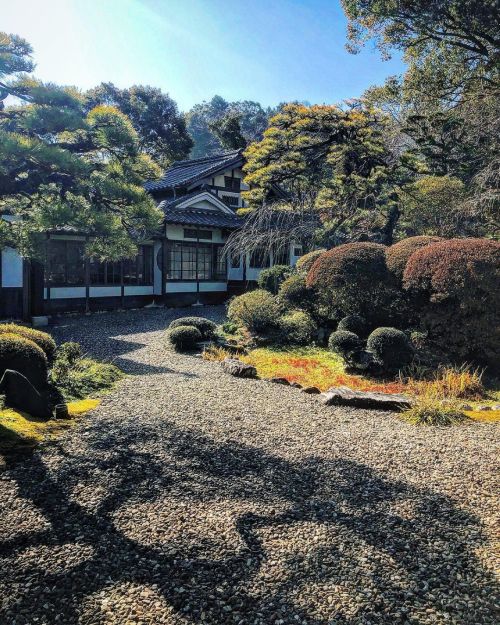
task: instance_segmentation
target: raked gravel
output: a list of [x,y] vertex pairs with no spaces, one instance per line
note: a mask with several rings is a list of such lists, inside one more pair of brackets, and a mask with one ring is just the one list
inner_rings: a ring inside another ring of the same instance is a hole
[[[492,624],[498,622],[494,540],[498,485],[498,426],[477,423],[449,428],[411,427],[393,414],[323,406],[318,398],[291,388],[262,381],[237,379],[223,373],[219,365],[170,351],[163,332],[171,319],[194,311],[148,309],[62,319],[52,331],[57,340],[79,340],[92,356],[115,360],[129,375],[95,410],[56,442],[44,445],[31,457],[0,474],[0,625],[150,625],[211,625]],[[195,313],[221,320],[223,308],[196,309]]]

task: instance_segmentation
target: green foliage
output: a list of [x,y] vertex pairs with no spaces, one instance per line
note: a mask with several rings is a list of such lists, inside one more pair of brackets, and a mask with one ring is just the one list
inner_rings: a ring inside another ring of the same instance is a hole
[[280,285],[278,294],[280,302],[288,309],[298,309],[311,312],[314,308],[314,292],[306,287],[306,275],[303,273],[294,273],[285,279]]
[[44,390],[47,385],[48,365],[46,356],[42,349],[32,341],[18,334],[8,333],[0,333],[0,378],[2,377],[6,369],[12,369],[22,374],[40,391]]
[[327,250],[323,249],[318,249],[305,254],[296,261],[296,267],[297,271],[307,273],[311,268],[317,258]]
[[169,330],[181,326],[192,326],[198,329],[203,339],[209,339],[214,338],[217,332],[217,324],[208,319],[200,317],[183,317],[175,320],[170,323]]
[[397,293],[391,288],[390,278],[385,259],[385,246],[373,243],[352,243],[339,246],[322,254],[315,262],[307,276],[306,285],[316,291],[320,303],[328,313],[331,319],[353,314],[363,316],[371,326],[389,319],[397,313],[395,300]]
[[414,425],[445,426],[456,425],[468,421],[468,417],[453,403],[449,404],[433,396],[424,396],[417,397],[414,405],[402,412],[402,416],[405,420]]
[[180,325],[168,330],[168,338],[170,342],[174,347],[176,351],[190,351],[195,349],[197,345],[202,339],[202,335],[199,329],[190,325]]
[[317,327],[310,315],[302,311],[294,311],[281,318],[280,322],[281,330],[280,343],[300,345],[307,345],[311,344],[317,331]]
[[282,284],[294,271],[292,267],[285,265],[275,265],[261,271],[258,278],[258,285],[260,289],[266,290],[275,295],[277,294]]
[[500,361],[500,254],[500,243],[485,239],[455,239],[439,242],[416,251],[408,260],[403,279],[403,286],[415,296],[423,330],[428,331],[429,339],[455,360],[483,362],[495,365]]
[[234,112],[229,112],[229,113],[209,124],[209,128],[217,138],[224,149],[232,150],[246,148],[247,142],[241,131],[240,123],[241,115]]
[[244,327],[251,332],[258,334],[266,335],[279,329],[279,324],[281,313],[280,306],[277,298],[267,291],[259,289],[244,294],[234,298],[230,303],[228,309],[228,315],[229,319],[240,327]]
[[[32,54],[33,50],[31,46],[27,41],[16,35],[10,35],[6,33],[0,32],[0,81],[2,81],[4,77],[23,72],[31,72],[34,68],[34,64],[32,60]],[[7,97],[1,82],[0,83],[0,110],[3,109],[2,101]]]
[[397,372],[410,364],[413,358],[413,348],[410,341],[404,332],[395,328],[387,327],[380,327],[373,331],[369,336],[367,340],[367,350],[374,354],[377,360],[381,362],[386,371]]
[[337,330],[330,335],[328,343],[329,350],[339,354],[343,357],[346,357],[353,352],[357,351],[362,348],[362,342],[358,335],[353,332],[345,330]]
[[367,322],[364,318],[359,315],[355,314],[351,314],[346,316],[342,318],[338,324],[337,329],[338,331],[342,330],[354,333],[360,337],[366,337],[369,332],[369,326]]
[[433,236],[416,236],[404,239],[386,249],[386,261],[388,269],[394,277],[399,285],[402,281],[403,275],[408,261],[412,254],[418,250],[431,244],[443,240],[439,237]]
[[32,341],[42,349],[46,356],[49,364],[53,361],[56,349],[56,344],[52,337],[48,333],[11,323],[7,323],[3,324],[0,324],[0,335],[3,333],[9,333],[19,335]]
[[168,94],[163,93],[160,89],[148,86],[136,85],[127,89],[120,89],[111,83],[103,83],[85,94],[86,100],[85,106],[88,111],[99,105],[111,106],[117,108],[129,118],[138,136],[138,142],[140,151],[148,155],[159,165],[164,168],[169,166],[173,161],[186,159],[194,143],[187,132],[185,117],[178,110],[177,105]]
[[[150,236],[158,227],[163,216],[143,187],[143,180],[160,176],[160,171],[149,157],[141,151],[139,138],[129,119],[116,108],[101,104],[87,111],[84,98],[76,89],[45,84],[33,78],[13,75],[11,80],[2,83],[0,96],[16,95],[24,104],[5,107],[0,118],[0,210],[22,218],[8,224],[8,236],[3,232],[1,238],[6,239],[26,256],[40,253],[40,234],[65,226],[92,235],[92,243],[102,256],[117,258],[133,256],[136,252],[136,243]],[[11,47],[4,37],[0,41],[0,58]]]
[[79,343],[67,342],[58,347],[54,364],[50,372],[50,381],[67,401],[86,398],[104,390],[110,389],[123,375],[119,368],[109,363],[101,363],[89,358],[83,358]]

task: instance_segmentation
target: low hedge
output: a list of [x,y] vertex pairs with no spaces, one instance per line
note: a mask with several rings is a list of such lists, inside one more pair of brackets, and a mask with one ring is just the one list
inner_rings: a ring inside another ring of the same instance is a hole
[[404,332],[395,328],[389,327],[380,327],[373,331],[369,336],[367,342],[367,348],[382,364],[385,370],[389,372],[397,371],[409,365],[413,358],[414,351],[410,341]]
[[311,316],[305,312],[301,311],[294,311],[281,318],[281,332],[282,342],[297,345],[307,345],[311,343],[317,330],[317,326]]
[[359,315],[353,314],[345,317],[341,319],[337,327],[338,331],[342,330],[352,332],[360,337],[366,337],[369,333],[369,327],[366,320]]
[[274,332],[279,329],[281,313],[281,308],[277,298],[267,291],[262,289],[257,289],[234,298],[230,303],[228,309],[228,318],[239,327],[243,327],[257,334],[267,335]]
[[286,308],[293,309],[299,309],[308,311],[312,309],[314,304],[314,292],[306,287],[306,277],[304,273],[297,273],[289,276],[281,285],[278,294],[280,300]]
[[184,326],[180,325],[169,330],[168,334],[169,340],[177,351],[187,351],[194,350],[203,337],[200,331],[195,326]]
[[258,278],[258,285],[260,289],[266,290],[275,295],[277,294],[281,285],[294,271],[292,267],[285,265],[275,265],[261,271]]
[[318,257],[322,255],[326,250],[324,249],[318,249],[320,250],[315,250],[305,254],[298,259],[295,266],[296,266],[297,271],[307,273],[311,268],[314,263]]
[[440,237],[434,236],[427,236],[423,235],[404,239],[386,249],[386,259],[387,267],[389,271],[399,283],[401,283],[406,266],[409,259],[413,253],[422,248],[432,244],[444,240]]
[[337,353],[344,357],[345,357],[350,353],[359,350],[362,346],[362,342],[358,335],[352,332],[345,330],[338,330],[329,336],[328,346],[331,352]]
[[194,317],[185,317],[179,318],[171,322],[168,329],[173,329],[182,326],[191,326],[197,328],[201,334],[203,339],[210,339],[214,337],[217,331],[217,324],[210,320],[205,318],[192,316]]
[[6,333],[0,333],[0,378],[2,377],[6,369],[12,369],[22,374],[40,391],[44,390],[47,385],[48,371],[48,363],[47,358],[43,350],[34,342],[17,334],[4,332]]
[[50,363],[54,361],[55,354],[57,347],[53,338],[47,333],[34,329],[11,323],[6,323],[4,324],[0,324],[0,333],[9,333],[18,335],[32,341],[42,349]]

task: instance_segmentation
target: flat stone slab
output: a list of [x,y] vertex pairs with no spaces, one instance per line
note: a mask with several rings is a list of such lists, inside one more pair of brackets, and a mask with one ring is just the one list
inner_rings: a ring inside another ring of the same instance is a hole
[[238,359],[234,358],[225,358],[221,363],[223,370],[227,373],[236,377],[247,378],[257,378],[257,371],[255,367],[251,365],[244,363]]
[[404,409],[409,408],[412,404],[412,400],[407,396],[399,394],[391,394],[376,392],[366,392],[353,390],[347,387],[332,387],[322,394],[324,405],[341,405],[359,408],[400,411]]

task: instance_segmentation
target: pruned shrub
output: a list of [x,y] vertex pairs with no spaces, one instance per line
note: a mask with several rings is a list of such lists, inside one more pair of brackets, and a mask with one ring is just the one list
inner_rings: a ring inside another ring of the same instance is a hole
[[352,332],[360,337],[366,337],[369,332],[369,327],[366,320],[359,315],[353,314],[345,317],[341,319],[337,327],[337,330],[343,330],[347,331]]
[[440,349],[447,353],[451,360],[460,362],[471,361],[493,364],[500,362],[500,242],[483,239],[453,239],[435,243],[414,252],[407,263],[403,278],[403,287],[413,294],[420,316],[422,329],[428,332],[429,338]]
[[183,326],[181,325],[176,327],[169,329],[168,334],[169,341],[177,351],[187,351],[194,350],[199,342],[202,340],[202,334],[195,326]]
[[203,339],[211,339],[216,335],[217,329],[217,324],[210,320],[205,318],[192,316],[193,317],[185,317],[179,318],[171,322],[168,329],[173,329],[182,326],[192,326],[198,329],[201,334]]
[[280,322],[281,328],[281,336],[282,342],[299,345],[307,345],[311,343],[318,328],[310,315],[303,311],[294,311],[282,317]]
[[298,309],[310,311],[314,304],[314,292],[306,287],[306,276],[302,273],[298,273],[290,276],[281,284],[278,294],[280,300],[287,309]]
[[294,271],[292,267],[285,265],[275,265],[261,271],[258,278],[258,285],[260,289],[266,290],[275,295],[277,294],[281,285]]
[[385,370],[389,372],[397,371],[409,365],[413,358],[413,348],[410,341],[404,332],[395,328],[387,327],[380,327],[373,331],[369,336],[367,342],[367,349],[374,354],[377,360],[381,362]]
[[317,258],[307,276],[306,285],[315,290],[321,305],[327,310],[331,319],[353,314],[361,315],[373,326],[390,320],[394,313],[394,300],[396,295],[390,284],[390,278],[385,259],[385,247],[379,244],[362,242],[342,245],[326,252]]
[[322,255],[326,250],[324,249],[318,249],[320,250],[315,250],[301,256],[297,261],[295,266],[297,271],[301,272],[306,273],[310,270],[312,266],[318,257]]
[[416,236],[404,239],[386,249],[386,258],[387,268],[397,281],[401,283],[407,263],[412,254],[418,250],[429,245],[444,240],[440,237],[434,236]]
[[22,374],[40,391],[45,389],[47,385],[48,367],[47,357],[42,349],[32,341],[17,334],[11,333],[0,333],[0,378],[2,377],[6,369],[12,369]]
[[281,309],[276,297],[268,291],[262,289],[258,289],[239,296],[233,299],[230,303],[228,309],[228,315],[229,319],[240,327],[244,327],[251,332],[265,335],[274,332],[279,328],[279,324],[281,313]]
[[34,342],[36,344],[42,349],[48,359],[49,363],[53,362],[57,346],[53,338],[48,333],[11,323],[6,323],[4,324],[0,324],[0,333],[12,333],[23,337]]
[[339,354],[345,358],[351,353],[360,350],[363,344],[358,335],[353,332],[345,330],[337,330],[330,335],[328,343],[329,350]]

